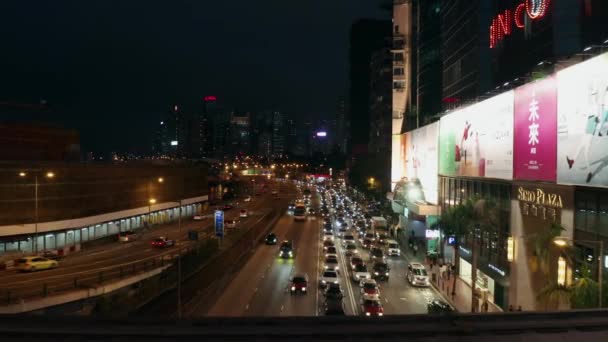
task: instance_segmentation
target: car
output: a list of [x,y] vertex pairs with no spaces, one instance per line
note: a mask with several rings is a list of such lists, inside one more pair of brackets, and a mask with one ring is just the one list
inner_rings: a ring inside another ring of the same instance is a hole
[[237,221],[235,220],[228,219],[224,221],[224,224],[225,228],[230,229],[235,229],[237,225]]
[[293,276],[292,280],[291,278],[290,294],[294,295],[295,294],[307,294],[308,290],[307,291],[308,281],[308,276],[309,275],[300,273]]
[[338,284],[339,282],[338,274],[336,270],[334,269],[327,269],[322,272],[322,273],[319,279],[319,286],[323,288],[325,288],[329,283]]
[[266,245],[276,245],[277,241],[277,237],[275,233],[270,233],[266,235],[265,241]]
[[365,264],[359,264],[354,267],[352,271],[352,277],[353,281],[358,282],[359,282],[364,279],[371,279],[371,276]]
[[336,255],[329,255],[325,257],[324,262],[324,269],[326,270],[331,268],[332,269],[339,270],[339,262]]
[[326,316],[345,316],[345,313],[344,304],[342,300],[326,300],[324,304],[324,312]]
[[401,252],[399,244],[394,240],[387,240],[387,254],[390,256],[395,256],[399,257],[401,254]]
[[360,289],[362,297],[363,296],[368,296],[379,297],[380,295],[380,289],[376,281],[372,279],[366,279],[361,281],[360,285],[361,289]]
[[378,247],[372,247],[370,251],[370,257],[373,261],[384,260],[384,253],[382,249]]
[[248,210],[246,209],[241,209],[240,212],[239,216],[242,218],[247,218],[248,216]]
[[350,266],[352,271],[357,265],[364,264],[364,263],[363,259],[359,256],[355,256],[357,255],[350,257]]
[[294,258],[295,253],[294,248],[293,242],[288,240],[284,240],[281,244],[279,248],[279,257],[285,259],[289,259]]
[[20,258],[15,261],[15,267],[18,271],[25,272],[32,272],[41,270],[57,268],[59,264],[57,260],[54,260],[47,258],[39,256],[29,256]]
[[332,240],[333,242],[334,238],[334,235],[332,231],[324,231],[323,236],[324,234],[324,239],[327,240]]
[[429,314],[450,314],[456,311],[448,304],[443,301],[439,300],[435,300],[429,301],[427,304],[427,310]]
[[362,315],[367,316],[383,316],[383,308],[381,302],[378,298],[371,296],[363,296],[361,300],[361,311]]
[[335,245],[333,240],[324,240],[323,243],[324,250],[325,250],[330,247],[334,247]]
[[364,239],[362,242],[362,246],[364,249],[368,249],[372,248],[373,244],[373,241],[368,239]]
[[353,235],[349,233],[348,234],[344,234],[342,238],[342,243],[343,247],[347,247],[345,246],[350,243],[354,244],[355,243],[355,239]]
[[343,222],[340,224],[340,228],[343,228],[348,229],[349,227],[349,226],[347,222]]
[[419,263],[408,263],[408,268],[406,276],[409,283],[414,286],[421,286],[425,287],[429,286],[429,278],[425,266]]
[[193,220],[199,221],[197,220],[202,220],[205,218],[201,215],[195,215],[193,216]]
[[371,240],[372,242],[375,241],[375,237],[376,238],[374,233],[369,232],[364,234],[362,239],[364,240],[365,239]]
[[175,245],[175,240],[170,239],[161,236],[155,239],[151,242],[151,245],[154,247],[161,248],[170,247]]
[[46,250],[39,256],[41,256],[48,259],[55,260],[59,260],[63,258],[63,255],[59,255],[58,251],[56,250]]
[[390,269],[387,263],[383,261],[378,261],[373,264],[372,269],[372,278],[378,280],[384,280],[388,281],[389,279],[390,273]]
[[314,208],[309,207],[307,210],[309,215],[313,216],[315,215],[315,211]]
[[222,206],[221,210],[223,211],[227,211],[232,209],[233,207],[232,205],[226,204],[223,206]]
[[251,196],[248,196],[244,198],[244,202],[250,202],[252,198]]
[[344,248],[345,250],[345,255],[349,257],[354,255],[357,254],[358,254],[357,246],[353,243],[350,242],[346,244]]
[[292,210],[291,211],[295,210],[295,204],[294,202],[290,202],[288,205],[288,210]]
[[328,283],[326,288],[324,292],[324,297],[328,300],[341,300],[345,296],[344,295],[343,291],[338,281],[338,283]]
[[348,229],[343,227],[340,227],[338,230],[338,235],[339,237],[343,237],[347,232],[348,234]]
[[118,241],[121,242],[130,242],[135,241],[137,236],[135,232],[131,231],[127,231],[123,232],[120,232],[118,235]]
[[331,247],[327,247],[324,252],[326,256],[331,255],[337,256],[338,252],[337,253],[337,248],[334,246],[329,246]]

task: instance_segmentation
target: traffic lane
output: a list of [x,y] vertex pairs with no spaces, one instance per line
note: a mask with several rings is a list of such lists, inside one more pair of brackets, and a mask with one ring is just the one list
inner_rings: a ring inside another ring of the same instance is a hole
[[288,296],[284,305],[284,309],[281,313],[282,316],[314,316],[318,315],[319,301],[320,292],[319,285],[319,276],[320,272],[319,265],[319,222],[316,216],[309,216],[305,222],[292,222],[292,229],[299,230],[303,233],[299,236],[297,243],[299,247],[295,262],[294,273],[304,273],[308,275],[309,279],[308,293],[304,296]]
[[223,316],[243,316],[245,312],[250,311],[251,303],[254,297],[258,292],[260,288],[264,288],[264,283],[265,279],[271,276],[271,268],[274,265],[278,255],[278,246],[282,240],[286,239],[289,227],[288,222],[293,218],[287,215],[283,215],[277,222],[272,230],[277,236],[277,245],[269,246],[264,245],[258,246],[250,258],[222,293],[208,313],[198,312],[194,315]]
[[295,257],[291,259],[283,259],[278,257],[278,249],[274,261],[269,269],[268,274],[263,280],[258,288],[258,290],[250,303],[247,315],[254,316],[279,316],[284,309],[286,299],[289,294],[290,279],[295,273],[296,260],[300,258],[300,254],[304,253],[305,245],[301,246],[300,242],[303,230],[296,226],[292,216],[286,214],[287,218],[282,224],[286,229],[285,235],[283,239],[293,241],[295,249]]
[[332,225],[335,237],[335,244],[338,251],[338,257],[340,264],[340,279],[343,291],[345,296],[343,300],[345,311],[347,315],[359,315],[359,290],[360,292],[359,284],[352,280],[352,271],[350,268],[350,258],[346,256],[344,248],[342,248],[343,239],[338,234],[339,230],[339,226],[336,219],[332,218]]
[[[123,263],[127,263],[165,254],[171,254],[175,248],[154,248],[148,244],[153,236],[159,236],[175,230],[176,235],[178,228],[173,224],[157,230],[149,231],[150,239],[144,239],[137,240],[131,243],[117,243],[98,247],[108,249],[106,257],[100,257],[100,254],[94,255],[86,255],[82,258],[78,257],[78,253],[74,254],[73,257],[68,256],[66,259],[60,261],[60,267],[56,269],[30,273],[23,273],[16,271],[7,271],[5,275],[0,279],[0,284],[4,287],[13,287],[24,283],[39,282],[56,279],[62,276],[76,276],[81,273],[110,266],[114,266]],[[182,231],[177,240],[182,243],[191,243],[187,239],[187,230],[200,225],[200,221],[191,221],[182,226]],[[252,215],[243,221],[242,226],[246,227],[260,218]],[[210,221],[204,229],[211,230]],[[260,202],[259,207],[265,204]]]

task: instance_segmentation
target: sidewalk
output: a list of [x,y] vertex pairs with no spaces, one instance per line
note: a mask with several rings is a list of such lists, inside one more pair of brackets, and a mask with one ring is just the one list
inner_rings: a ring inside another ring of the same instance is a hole
[[[455,295],[452,295],[452,288],[454,285],[453,273],[450,278],[442,278],[439,273],[439,265],[432,266],[428,261],[426,257],[426,246],[421,242],[420,238],[417,238],[418,246],[418,250],[415,256],[408,244],[408,237],[400,233],[396,239],[400,244],[402,252],[409,261],[419,262],[425,265],[428,271],[432,286],[439,292],[443,299],[452,305],[458,312],[465,313],[471,312],[471,287],[457,276],[456,283],[456,288]],[[488,301],[488,312],[502,312],[501,308]]]

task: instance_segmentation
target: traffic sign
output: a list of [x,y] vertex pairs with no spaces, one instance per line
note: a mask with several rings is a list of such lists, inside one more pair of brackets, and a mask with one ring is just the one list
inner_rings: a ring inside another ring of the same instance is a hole
[[220,210],[216,210],[215,213],[215,233],[216,237],[223,238],[224,236],[224,211]]

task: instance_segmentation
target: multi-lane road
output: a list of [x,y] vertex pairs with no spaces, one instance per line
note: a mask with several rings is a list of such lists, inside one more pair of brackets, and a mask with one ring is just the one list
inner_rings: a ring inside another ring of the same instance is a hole
[[[187,232],[191,230],[199,231],[199,239],[212,238],[212,214],[202,220],[194,220],[190,218],[182,219],[181,230],[175,222],[154,226],[147,231],[141,233],[137,240],[129,243],[121,243],[117,242],[102,244],[68,255],[60,261],[60,266],[54,269],[29,273],[21,273],[14,270],[0,271],[0,293],[5,299],[8,292],[14,300],[34,298],[40,295],[44,287],[48,293],[67,291],[74,288],[74,283],[82,281],[81,285],[87,285],[85,279],[93,279],[98,282],[98,274],[103,271],[115,271],[117,267],[124,265],[126,269],[136,263],[142,263],[147,260],[158,259],[164,255],[174,253],[178,250],[192,243],[187,237]],[[246,208],[249,212],[249,217],[239,219],[238,229],[246,229],[260,219],[261,216],[270,211],[271,207],[276,206],[276,201],[269,193],[256,197],[250,202],[241,202],[239,206],[231,210],[227,211],[226,218],[239,218],[239,209]],[[175,240],[177,246],[161,249],[152,247],[150,241],[159,236],[166,236]],[[0,300],[0,305],[8,304]]]
[[[237,274],[209,310],[194,312],[194,316],[311,316],[323,315],[324,301],[323,290],[319,288],[319,277],[323,268],[322,221],[321,217],[309,216],[305,222],[296,222],[288,212],[279,219],[274,229],[280,242],[275,246],[260,245],[250,259]],[[390,268],[390,281],[380,282],[381,297],[385,315],[396,314],[414,314],[427,313],[427,301],[435,299],[439,299],[440,295],[432,288],[419,288],[410,286],[406,281],[407,259],[404,255],[400,257],[388,257],[387,262]],[[359,285],[351,280],[349,269],[349,260],[339,247],[339,280],[345,294],[344,303],[346,315],[361,315]],[[291,277],[297,273],[306,273],[309,278],[308,295],[291,295],[289,289]],[[278,246],[282,240],[293,240],[296,248],[295,259],[285,260],[278,257]],[[359,252],[364,260],[368,263],[369,253],[357,242]],[[318,204],[318,195],[313,193],[313,204]],[[336,236],[336,246],[341,246],[340,238]]]

